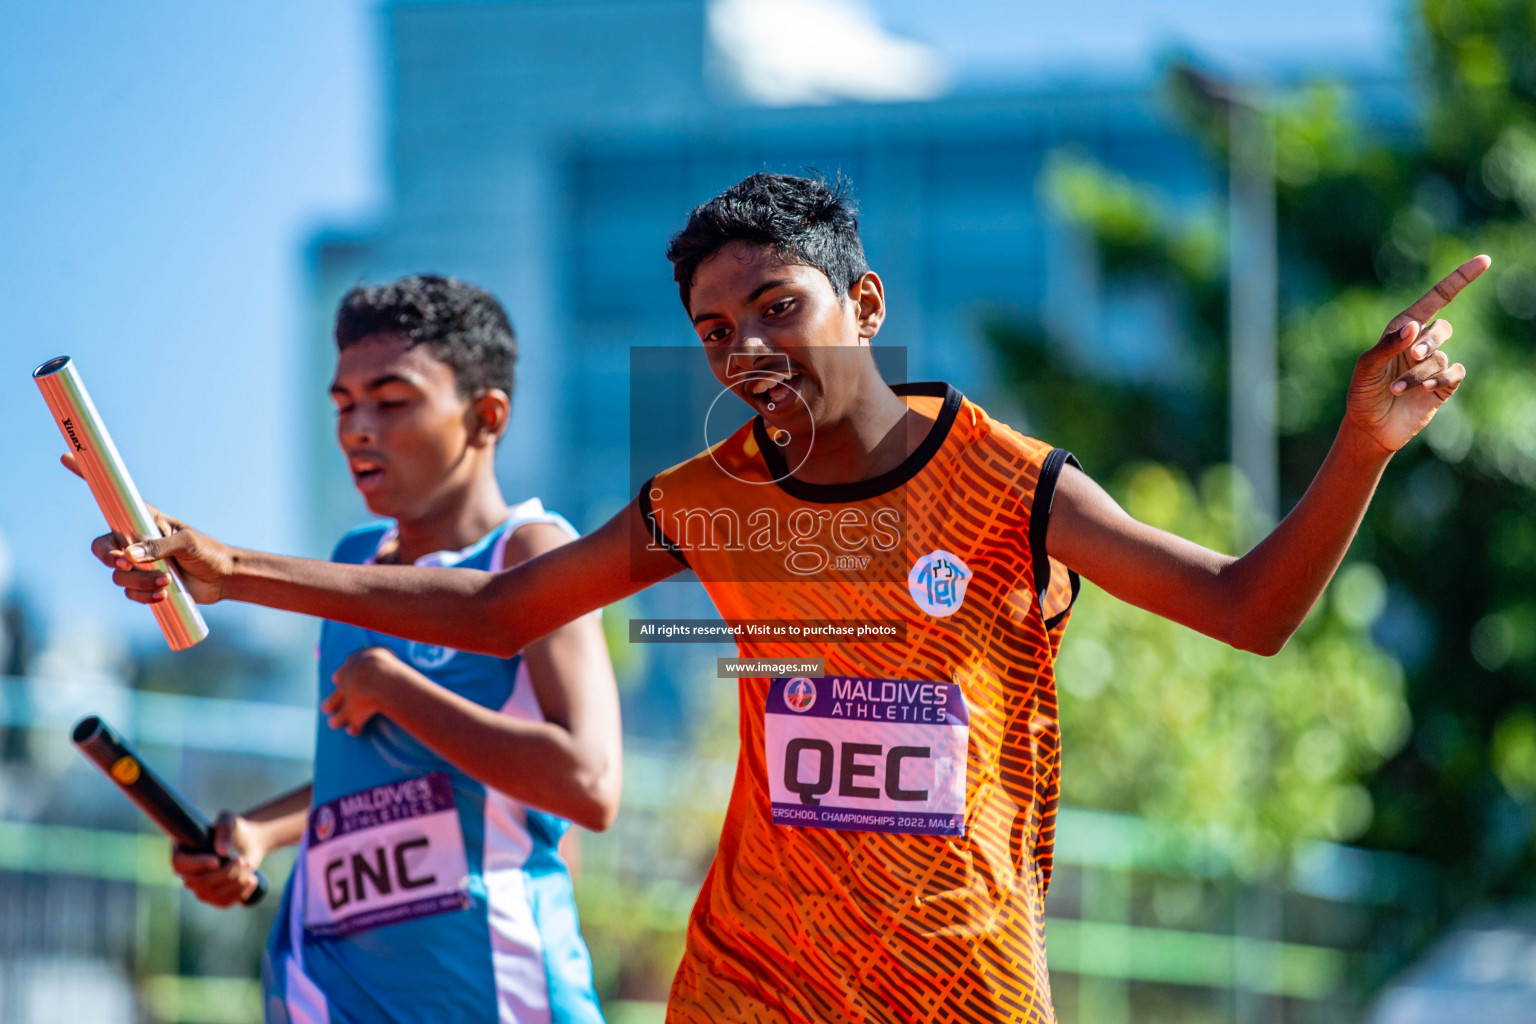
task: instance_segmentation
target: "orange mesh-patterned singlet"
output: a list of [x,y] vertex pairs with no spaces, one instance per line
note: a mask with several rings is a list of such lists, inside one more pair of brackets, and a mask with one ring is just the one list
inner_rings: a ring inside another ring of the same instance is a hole
[[1070,455],[1005,427],[943,383],[897,386],[909,406],[936,420],[927,437],[902,465],[881,477],[848,485],[813,485],[797,480],[760,420],[648,482],[638,498],[656,539],[692,567],[727,622],[898,629],[904,639],[747,632],[737,636],[742,658],[825,658],[821,676],[740,681],[741,757],[718,851],[695,906],[667,1014],[670,1022],[1053,1022],[1043,933],[1043,902],[1050,876],[1059,771],[1059,736],[1053,662],[1076,586],[1075,577],[1044,554],[1045,527],[1058,472]]

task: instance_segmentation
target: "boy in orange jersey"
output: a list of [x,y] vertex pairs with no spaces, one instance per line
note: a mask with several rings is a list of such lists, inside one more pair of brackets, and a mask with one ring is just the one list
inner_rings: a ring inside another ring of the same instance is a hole
[[[852,204],[821,181],[760,173],[696,209],[669,249],[682,299],[714,374],[757,414],[725,441],[648,481],[638,498],[597,532],[499,575],[394,567],[360,569],[234,549],[169,519],[166,538],[121,551],[106,537],[95,548],[133,600],[160,601],[164,578],[134,565],[173,557],[201,602],[234,599],[281,607],[432,643],[504,656],[573,617],[611,603],[690,565],[725,618],[889,623],[900,636],[842,642],[742,637],[741,656],[825,658],[824,675],[742,680],[740,764],[718,853],[695,906],[667,1017],[673,1021],[1052,1021],[1041,912],[1050,870],[1059,759],[1053,661],[1079,573],[1126,600],[1246,650],[1273,655],[1295,631],[1340,563],[1389,457],[1422,429],[1465,376],[1438,351],[1451,329],[1433,315],[1489,265],[1486,256],[1469,260],[1393,321],[1356,365],[1338,438],[1304,498],[1266,539],[1240,559],[1222,555],[1130,519],[1064,452],[999,424],[948,385],[887,386],[868,350],[886,315],[882,280],[865,265]],[[334,712],[352,723],[394,711],[389,687],[341,678]],[[850,556],[824,560],[804,540],[814,536]]]

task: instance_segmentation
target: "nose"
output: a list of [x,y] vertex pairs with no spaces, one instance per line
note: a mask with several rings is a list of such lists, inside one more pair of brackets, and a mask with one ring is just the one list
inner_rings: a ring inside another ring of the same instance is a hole
[[371,418],[359,408],[340,415],[338,419],[338,434],[342,444],[350,446],[366,446],[377,442],[377,429]]
[[748,314],[737,320],[733,343],[730,349],[730,359],[746,366],[774,352],[768,340],[768,332],[760,317]]

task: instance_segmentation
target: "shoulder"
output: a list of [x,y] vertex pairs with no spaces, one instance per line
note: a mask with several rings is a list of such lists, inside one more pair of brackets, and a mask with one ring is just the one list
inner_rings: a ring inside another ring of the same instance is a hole
[[578,538],[580,533],[560,514],[545,509],[541,501],[535,496],[512,507],[509,511],[505,534],[501,542],[500,556],[493,565],[493,569],[511,567],[550,551]]
[[349,530],[341,537],[333,549],[330,560],[334,562],[360,564],[375,553],[381,541],[393,525],[390,520],[378,520]]
[[961,461],[994,493],[1007,491],[1023,499],[1026,509],[1033,504],[1035,497],[1053,491],[1063,465],[1077,463],[1068,451],[1022,432],[990,416],[984,409],[967,399],[962,404],[954,429],[963,433]]
[[503,545],[503,565],[507,567],[514,566],[571,542],[575,538],[555,523],[537,521],[524,524],[508,532]]
[[769,482],[770,477],[755,430],[757,421],[754,417],[722,441],[655,475],[643,488],[642,499],[648,494],[651,502],[660,502],[664,496],[681,496],[702,492],[717,497],[721,488],[735,481],[750,484]]
[[726,514],[744,503],[761,499],[758,485],[771,483],[774,478],[765,459],[757,431],[758,419],[753,417],[724,440],[657,474],[642,484],[635,500],[642,527],[648,531],[655,546],[668,552],[686,567],[687,563],[682,547],[671,539],[664,522],[672,524],[674,533],[681,519],[697,514]]
[[1043,556],[1051,511],[1061,491],[1058,486],[1069,466],[1081,469],[1076,458],[1067,450],[1026,434],[990,416],[979,406],[965,399],[954,428],[967,433],[961,459],[963,476],[979,484],[979,490],[1009,508],[1009,516],[1026,528],[1031,546]]
[[[1059,496],[1075,488],[1058,486],[1064,476],[1086,480],[1074,456],[1067,450],[1025,434],[989,416],[983,409],[967,401],[962,410],[976,436],[968,451],[974,475],[988,480],[992,494],[1006,493],[1015,527],[1028,557],[1034,590],[1048,631],[1064,624],[1079,591],[1078,575],[1052,558],[1048,551],[1049,527]],[[1079,467],[1075,474],[1067,467]]]
[[980,406],[968,399],[963,399],[956,427],[967,432],[973,445],[1002,457],[1037,466],[1043,463],[1054,448],[1050,443],[1028,435],[993,417]]

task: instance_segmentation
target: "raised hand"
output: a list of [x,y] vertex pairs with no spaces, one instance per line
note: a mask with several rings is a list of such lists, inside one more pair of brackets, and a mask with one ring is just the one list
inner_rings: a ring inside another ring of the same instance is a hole
[[1396,452],[1419,433],[1465,378],[1465,367],[1450,361],[1439,348],[1453,334],[1449,323],[1434,316],[1492,264],[1488,255],[1478,255],[1462,264],[1391,321],[1376,345],[1359,357],[1350,383],[1344,425],[1355,428],[1388,452]]

